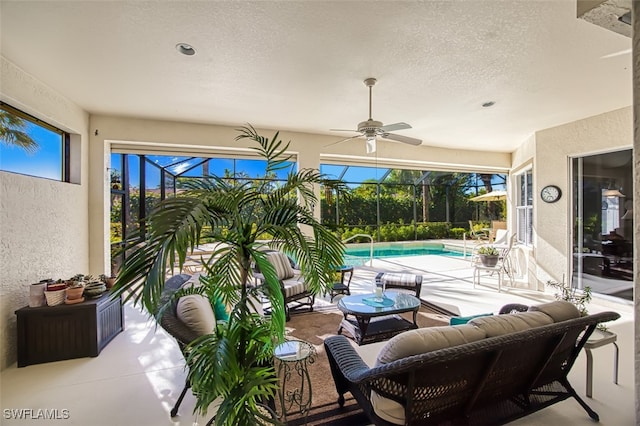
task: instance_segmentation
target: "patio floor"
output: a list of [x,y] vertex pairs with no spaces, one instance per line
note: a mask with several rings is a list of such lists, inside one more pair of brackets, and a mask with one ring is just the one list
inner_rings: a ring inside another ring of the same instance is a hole
[[[35,365],[18,369],[15,365],[3,371],[0,377],[0,398],[3,411],[2,425],[29,425],[44,424],[41,419],[10,420],[7,410],[31,409],[68,410],[68,418],[45,423],[61,424],[118,426],[204,425],[207,421],[192,414],[195,398],[188,392],[178,416],[171,419],[169,413],[184,384],[184,362],[175,342],[136,308],[125,305],[126,330],[114,339],[97,358],[86,358]],[[499,294],[492,285],[492,278],[482,280],[484,285],[474,289],[468,260],[438,256],[418,256],[374,260],[373,266],[357,267],[351,285],[352,292],[372,292],[375,275],[380,271],[405,271],[424,275],[421,297],[463,315],[496,311],[506,303],[532,304],[554,299],[552,295],[516,289],[507,289]],[[633,310],[630,304],[605,302],[595,299],[589,306],[590,311],[614,310],[621,314],[622,318],[608,327],[617,334],[620,349],[619,384],[613,384],[613,345],[594,350],[594,373],[593,398],[585,398],[586,357],[581,353],[570,375],[570,379],[576,390],[600,416],[600,425],[635,425],[633,347]],[[511,424],[514,425],[542,425],[553,424],[594,425],[575,400],[567,400]],[[319,305],[331,304],[328,296],[316,299]]]

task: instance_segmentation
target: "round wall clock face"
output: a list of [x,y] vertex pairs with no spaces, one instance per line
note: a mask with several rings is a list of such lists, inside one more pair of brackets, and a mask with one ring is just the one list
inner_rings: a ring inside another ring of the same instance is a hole
[[554,185],[548,185],[543,188],[541,192],[541,196],[542,200],[548,203],[552,203],[558,201],[561,196],[561,192],[560,188]]

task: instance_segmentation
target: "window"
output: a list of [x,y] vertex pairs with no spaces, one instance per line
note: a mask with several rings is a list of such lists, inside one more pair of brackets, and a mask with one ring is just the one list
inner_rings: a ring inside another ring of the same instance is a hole
[[533,213],[532,172],[530,169],[516,176],[518,187],[516,213],[517,239],[519,243],[526,245],[532,245],[533,229]]
[[9,172],[62,181],[69,181],[69,135],[61,130],[45,123],[6,104],[0,102],[0,170]]

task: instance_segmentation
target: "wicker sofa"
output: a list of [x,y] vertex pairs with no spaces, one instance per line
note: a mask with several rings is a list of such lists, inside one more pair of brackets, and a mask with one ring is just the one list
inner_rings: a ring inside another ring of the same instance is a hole
[[375,425],[396,425],[469,424],[484,425],[503,424],[572,397],[597,421],[599,417],[577,394],[568,381],[567,376],[585,342],[598,324],[620,318],[617,313],[607,312],[581,317],[575,307],[568,302],[558,301],[531,307],[525,312],[475,318],[465,325],[426,328],[408,331],[395,336],[384,345],[378,354],[374,365],[368,366],[355,349],[344,336],[334,336],[325,340],[325,346],[338,395],[338,403],[344,406],[344,394],[350,392]]

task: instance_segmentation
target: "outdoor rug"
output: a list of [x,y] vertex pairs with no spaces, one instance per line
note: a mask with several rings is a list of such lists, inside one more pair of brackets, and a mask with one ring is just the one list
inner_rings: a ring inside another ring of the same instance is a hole
[[[338,396],[332,376],[323,343],[326,338],[337,334],[338,327],[344,315],[334,307],[318,308],[313,312],[296,313],[291,316],[291,320],[286,323],[286,330],[289,336],[306,341],[314,345],[317,355],[315,362],[308,367],[311,380],[312,394],[312,407],[306,419],[308,425],[357,426],[370,424],[369,420],[354,400],[350,393],[346,394],[346,402],[343,408],[340,408],[337,402]],[[420,328],[445,325],[449,325],[449,317],[436,312],[423,304],[418,314],[417,323]],[[288,425],[295,426],[305,424],[304,419],[293,413],[287,415]],[[402,314],[407,318],[412,318],[410,314]]]

